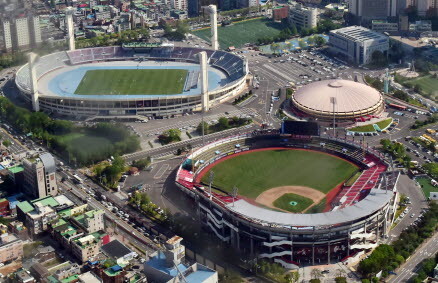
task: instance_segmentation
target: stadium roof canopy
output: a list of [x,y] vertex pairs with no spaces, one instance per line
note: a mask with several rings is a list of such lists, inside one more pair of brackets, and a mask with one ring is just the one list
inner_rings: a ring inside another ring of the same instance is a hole
[[356,220],[360,218],[373,213],[379,210],[387,204],[393,196],[393,192],[390,190],[373,189],[363,200],[351,206],[345,207],[345,208],[323,213],[307,214],[298,214],[279,212],[259,207],[241,199],[232,204],[228,204],[227,208],[234,212],[251,219],[257,220],[262,223],[273,224],[281,226],[302,227],[329,226]]
[[369,86],[349,80],[324,80],[311,83],[300,88],[293,94],[295,102],[307,109],[311,109],[318,112],[329,112],[333,113],[333,99],[335,103],[334,112],[337,113],[344,113],[359,112],[374,107],[382,102],[382,95],[375,89]]

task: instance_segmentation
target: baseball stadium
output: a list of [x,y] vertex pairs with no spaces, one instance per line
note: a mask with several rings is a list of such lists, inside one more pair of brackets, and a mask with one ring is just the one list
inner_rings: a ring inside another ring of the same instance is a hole
[[[201,110],[202,100],[207,101],[208,109],[240,93],[245,87],[248,70],[245,60],[236,55],[222,51],[184,47],[176,47],[171,44],[154,44],[132,43],[120,46],[100,47],[58,52],[37,59],[31,62],[32,68],[27,64],[20,68],[16,74],[15,81],[23,97],[32,103],[34,110],[42,110],[63,115],[81,117],[132,116],[164,117],[183,114]],[[203,91],[203,83],[199,55],[203,50],[207,56],[206,86]]]
[[360,144],[335,138],[320,136],[317,123],[284,121],[281,130],[261,130],[229,137],[206,145],[189,154],[177,171],[176,184],[184,192],[194,198],[201,222],[206,229],[250,259],[256,257],[271,260],[291,270],[300,266],[323,264],[355,260],[365,252],[376,247],[378,241],[386,236],[393,219],[398,194],[396,189],[399,173],[388,171],[388,164],[379,153]]
[[329,80],[317,81],[298,88],[292,96],[292,109],[295,114],[300,117],[317,119],[321,121],[332,121],[334,119],[340,122],[353,121],[363,121],[377,117],[384,109],[384,100],[382,94],[377,90],[369,86],[357,82],[346,80]]

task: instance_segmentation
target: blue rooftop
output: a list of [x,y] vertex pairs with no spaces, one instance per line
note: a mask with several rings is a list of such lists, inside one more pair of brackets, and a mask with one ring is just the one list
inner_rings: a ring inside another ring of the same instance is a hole
[[[177,267],[180,273],[183,273],[185,277],[187,283],[198,283],[203,282],[215,274],[215,272],[202,266],[198,264],[198,270],[194,272],[190,272],[190,271],[185,274],[184,273],[189,267],[183,264],[179,264]],[[147,265],[173,277],[177,277],[178,273],[177,269],[174,267],[167,267],[166,262],[165,256],[160,250],[158,255],[152,258],[146,263]]]

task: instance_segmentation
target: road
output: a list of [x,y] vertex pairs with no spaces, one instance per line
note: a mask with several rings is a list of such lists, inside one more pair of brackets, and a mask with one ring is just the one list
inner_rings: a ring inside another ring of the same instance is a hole
[[421,261],[425,259],[433,256],[437,253],[438,249],[438,233],[435,233],[434,236],[427,240],[423,245],[419,247],[413,255],[398,269],[397,274],[390,277],[387,282],[390,283],[394,283],[407,282],[416,273],[414,272],[418,270],[419,266],[418,266]]

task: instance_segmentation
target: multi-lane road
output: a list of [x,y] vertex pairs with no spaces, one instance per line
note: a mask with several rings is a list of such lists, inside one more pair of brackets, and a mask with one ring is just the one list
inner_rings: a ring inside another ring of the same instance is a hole
[[415,272],[420,268],[419,264],[423,260],[435,256],[438,250],[438,233],[435,233],[433,237],[430,238],[418,248],[414,254],[398,269],[397,274],[390,277],[387,282],[390,283],[394,283],[407,282],[411,277],[415,275]]

